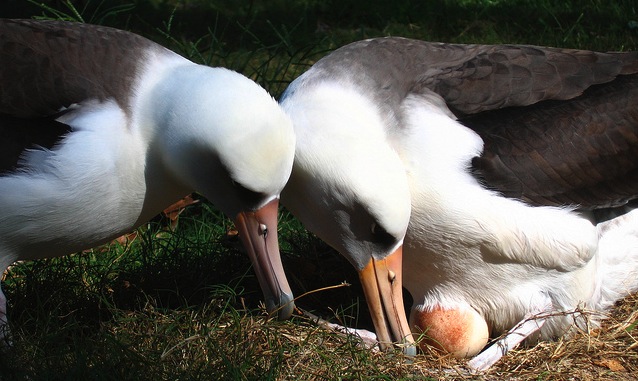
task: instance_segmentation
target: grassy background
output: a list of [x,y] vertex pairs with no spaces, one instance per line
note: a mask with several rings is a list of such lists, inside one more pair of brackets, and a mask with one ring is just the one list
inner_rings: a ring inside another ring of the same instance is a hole
[[[13,349],[0,353],[0,380],[201,380],[464,379],[454,361],[430,352],[407,364],[399,355],[384,355],[360,349],[352,338],[329,334],[301,315],[285,322],[272,321],[264,314],[259,287],[230,222],[205,201],[185,210],[176,231],[166,231],[166,224],[159,219],[138,230],[128,244],[119,243],[60,258],[22,263],[12,267],[2,285],[9,299]],[[170,0],[96,1],[44,1],[6,0],[0,4],[0,17],[49,17],[73,19],[112,26],[140,33],[198,62],[229,67],[250,76],[278,97],[288,83],[326,52],[351,41],[370,37],[391,35],[450,42],[475,43],[522,43],[602,50],[638,50],[638,14],[633,0],[611,2],[588,0],[568,2],[517,0],[400,1],[367,0],[246,0],[180,1]],[[604,335],[584,335],[582,340],[540,345],[530,351],[519,351],[481,379],[635,379],[638,369],[633,332],[638,308],[634,299],[619,306]],[[283,260],[295,295],[316,291],[299,299],[298,305],[339,323],[371,328],[358,280],[350,265],[283,211],[280,229]],[[609,358],[619,362],[626,372],[610,366]]]

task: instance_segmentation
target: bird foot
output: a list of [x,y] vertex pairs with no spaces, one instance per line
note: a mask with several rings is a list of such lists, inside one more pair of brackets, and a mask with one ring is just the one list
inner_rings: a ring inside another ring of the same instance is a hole
[[378,350],[378,342],[376,334],[364,329],[358,329],[346,327],[341,325],[329,322],[305,310],[301,310],[304,316],[309,318],[320,326],[321,326],[335,332],[346,335],[351,335],[355,336],[361,340],[361,344],[367,349]]

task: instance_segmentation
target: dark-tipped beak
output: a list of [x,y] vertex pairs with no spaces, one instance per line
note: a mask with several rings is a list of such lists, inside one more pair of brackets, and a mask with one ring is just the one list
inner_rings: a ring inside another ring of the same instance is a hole
[[402,285],[402,246],[399,246],[392,254],[380,260],[372,259],[359,273],[360,278],[376,331],[377,336],[381,349],[390,348],[394,344],[399,346],[406,355],[416,355],[416,347],[408,325],[403,302]]
[[276,313],[278,318],[283,320],[290,317],[294,309],[293,295],[286,278],[280,256],[278,242],[277,223],[279,199],[275,199],[254,212],[240,212],[235,219],[235,224],[239,232],[240,238],[249,255],[265,298],[266,308],[270,314]]

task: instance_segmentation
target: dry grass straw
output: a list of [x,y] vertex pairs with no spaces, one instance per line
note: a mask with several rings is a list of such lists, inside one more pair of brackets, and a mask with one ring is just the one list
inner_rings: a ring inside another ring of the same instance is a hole
[[[638,336],[635,328],[638,323],[638,295],[633,295],[621,301],[608,313],[608,317],[599,329],[594,329],[589,332],[577,331],[572,337],[560,339],[556,341],[544,341],[530,347],[516,349],[507,355],[486,372],[480,375],[462,375],[443,377],[438,376],[437,379],[446,380],[468,379],[487,380],[570,380],[574,381],[585,380],[638,380]],[[462,365],[460,361],[449,361],[444,367],[454,368]]]
[[638,298],[635,294],[618,303],[603,322],[602,327],[588,332],[577,332],[573,337],[551,342],[542,342],[530,348],[517,350],[506,357],[486,374],[495,377],[506,377],[510,379],[533,380],[636,380],[638,376],[638,336],[635,327],[638,322]]

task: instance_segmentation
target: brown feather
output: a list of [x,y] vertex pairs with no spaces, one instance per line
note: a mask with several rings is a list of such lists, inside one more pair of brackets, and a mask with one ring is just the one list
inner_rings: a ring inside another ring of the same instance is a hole
[[572,205],[588,208],[613,207],[621,205],[638,196],[638,80],[638,75],[622,76],[608,84],[593,86],[581,96],[569,101],[546,101],[533,106],[487,112],[462,119],[463,123],[478,131],[485,143],[484,155],[473,160],[473,169],[487,185],[509,197],[516,197],[537,205]]
[[473,161],[473,171],[486,186],[499,191],[509,197],[516,197],[537,205],[573,205],[588,208],[606,208],[619,206],[638,196],[638,114],[636,107],[638,96],[638,52],[606,53],[579,50],[519,45],[468,45],[435,43],[399,38],[381,38],[356,42],[337,50],[314,65],[313,70],[322,74],[309,78],[301,84],[333,77],[350,83],[362,93],[371,96],[390,126],[401,128],[401,103],[409,94],[426,95],[429,100],[441,97],[449,109],[464,123],[477,130],[485,141],[485,153]]
[[22,20],[12,20],[2,19],[0,25],[0,113],[23,117],[36,117],[48,115],[58,112],[61,108],[90,99],[102,100],[113,97],[124,110],[128,109],[128,101],[133,83],[143,62],[145,50],[163,48],[146,39],[131,33],[111,28],[85,24],[50,21]]
[[130,106],[129,99],[134,83],[144,62],[145,53],[151,49],[167,52],[164,48],[138,35],[111,28],[86,24],[52,21],[0,19],[0,110],[0,175],[18,169],[20,159],[26,149],[51,148],[71,131],[70,127],[55,121],[61,110],[73,104],[91,100],[114,99],[126,112]]

